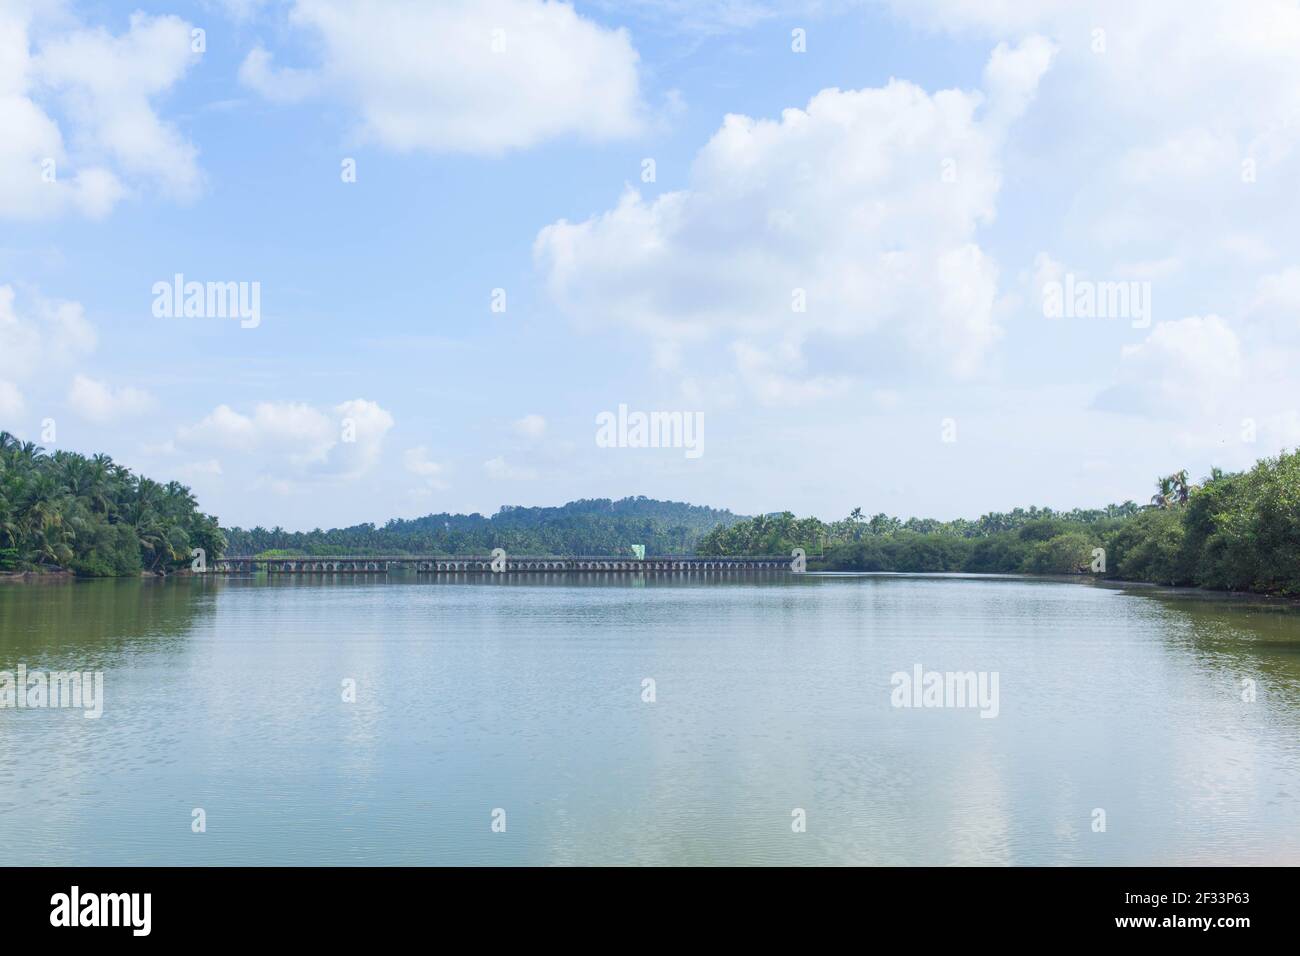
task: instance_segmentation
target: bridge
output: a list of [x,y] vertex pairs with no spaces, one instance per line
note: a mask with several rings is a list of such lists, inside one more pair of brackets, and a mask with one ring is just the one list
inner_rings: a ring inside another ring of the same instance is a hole
[[394,556],[299,556],[277,557],[223,557],[212,562],[214,572],[228,574],[250,574],[262,571],[273,574],[385,574],[393,570],[409,570],[418,574],[587,572],[606,573],[650,572],[705,572],[792,571],[792,558],[785,556],[721,557],[677,556],[647,557],[643,559],[619,556],[586,556],[564,557],[525,556],[433,556],[398,555]]

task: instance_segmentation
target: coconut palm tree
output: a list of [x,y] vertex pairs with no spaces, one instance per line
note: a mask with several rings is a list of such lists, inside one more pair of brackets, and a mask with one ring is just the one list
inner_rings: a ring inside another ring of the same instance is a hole
[[[81,574],[130,573],[142,564],[157,571],[187,563],[192,541],[216,558],[226,545],[215,517],[201,514],[191,490],[175,481],[164,485],[135,475],[105,455],[86,457],[64,450],[49,455],[41,448],[0,430],[0,566],[26,568],[73,567]],[[122,547],[130,549],[133,540],[140,554],[123,554]],[[115,527],[130,529],[129,538],[111,531]]]

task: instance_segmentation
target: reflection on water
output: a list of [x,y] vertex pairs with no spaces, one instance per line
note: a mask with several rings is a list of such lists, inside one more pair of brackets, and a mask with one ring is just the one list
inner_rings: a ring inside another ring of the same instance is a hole
[[[1106,864],[1300,863],[1300,616],[1264,605],[1043,580],[901,575],[773,575],[562,575],[222,578],[0,585],[0,668],[104,670],[107,698],[99,721],[70,710],[0,710],[0,841],[10,864],[389,863],[649,863]],[[890,675],[914,669],[999,673],[1000,716],[982,720],[976,710],[892,708]],[[191,812],[205,809],[207,833],[191,833]],[[506,833],[491,832],[493,808],[506,810]],[[794,809],[807,811],[807,833],[792,832]],[[642,702],[644,679],[654,679],[655,702]],[[344,680],[355,681],[356,702],[344,702]]]

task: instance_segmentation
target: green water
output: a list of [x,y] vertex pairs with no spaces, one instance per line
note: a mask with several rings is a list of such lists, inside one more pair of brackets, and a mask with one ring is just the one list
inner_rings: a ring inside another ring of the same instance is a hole
[[[1300,863],[1300,617],[1249,603],[1173,597],[1066,582],[1004,578],[776,575],[751,577],[489,576],[448,579],[201,579],[0,585],[0,670],[103,672],[103,716],[92,720],[73,708],[0,709],[0,844],[5,864],[548,864],[597,863],[1112,864]],[[893,707],[891,676],[922,670],[997,674],[997,717],[973,707]],[[193,832],[194,809],[204,810],[206,832]],[[495,809],[504,810],[505,832],[493,832]],[[344,701],[345,680],[355,682],[355,701]]]

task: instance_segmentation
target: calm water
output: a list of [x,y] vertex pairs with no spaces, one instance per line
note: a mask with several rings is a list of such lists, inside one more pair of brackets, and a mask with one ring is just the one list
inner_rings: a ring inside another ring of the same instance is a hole
[[[215,579],[0,585],[0,669],[104,671],[105,713],[94,721],[73,710],[0,710],[0,859],[9,864],[528,864],[621,863],[1094,864],[1300,863],[1300,615],[1233,603],[1025,579],[813,575],[739,579],[520,577],[312,581]],[[977,710],[891,707],[891,674],[928,670],[998,672],[999,716],[985,720]],[[205,809],[207,832],[191,832],[193,808]],[[792,832],[793,809],[806,811],[807,832]],[[505,809],[506,832],[491,831],[493,809]],[[356,702],[343,702],[343,680],[356,680]],[[1093,832],[1094,808],[1105,810],[1106,832]],[[654,679],[655,702],[642,702],[644,678]],[[1243,680],[1255,681],[1256,700],[1243,701]]]

